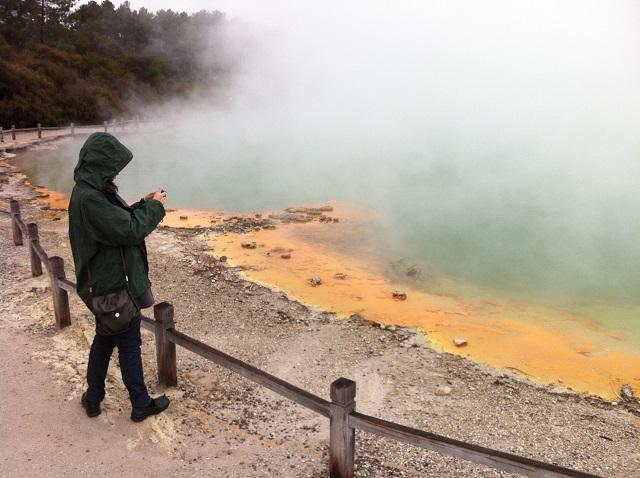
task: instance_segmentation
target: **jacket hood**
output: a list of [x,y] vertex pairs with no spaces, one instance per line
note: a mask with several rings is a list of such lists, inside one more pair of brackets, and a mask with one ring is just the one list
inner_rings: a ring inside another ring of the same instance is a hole
[[86,141],[80,151],[79,160],[74,170],[74,179],[75,183],[84,182],[101,191],[104,189],[106,180],[115,176],[122,171],[131,160],[133,156],[130,150],[121,143],[112,135],[108,133],[93,133]]

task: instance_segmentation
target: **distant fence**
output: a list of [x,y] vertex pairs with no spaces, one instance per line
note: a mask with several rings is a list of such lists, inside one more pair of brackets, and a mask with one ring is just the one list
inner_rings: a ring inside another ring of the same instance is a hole
[[[155,342],[158,380],[160,385],[167,387],[177,386],[176,344],[204,358],[238,374],[330,420],[329,478],[352,478],[354,474],[355,446],[355,429],[359,430],[504,471],[532,477],[563,477],[598,478],[598,476],[488,448],[398,424],[356,412],[356,382],[345,378],[339,378],[330,385],[330,402],[176,330],[174,319],[174,307],[169,303],[163,302],[154,306],[154,319],[142,316],[142,326],[155,333]],[[76,293],[76,284],[66,278],[63,258],[57,256],[49,257],[40,244],[37,224],[23,222],[18,201],[10,200],[13,243],[18,247],[27,236],[32,276],[42,276],[44,263],[50,279],[56,326],[62,328],[71,325],[68,293]]]
[[28,133],[31,137],[35,132],[38,140],[43,140],[43,132],[52,131],[60,133],[49,138],[54,139],[63,136],[72,136],[78,133],[86,132],[86,130],[107,132],[110,131],[123,131],[128,127],[132,127],[137,130],[141,123],[138,117],[132,120],[106,121],[99,124],[89,124],[77,125],[72,122],[67,126],[49,127],[45,127],[38,123],[36,127],[28,128],[17,128],[13,124],[10,129],[5,130],[0,125],[0,147],[9,140],[15,142],[20,134]]

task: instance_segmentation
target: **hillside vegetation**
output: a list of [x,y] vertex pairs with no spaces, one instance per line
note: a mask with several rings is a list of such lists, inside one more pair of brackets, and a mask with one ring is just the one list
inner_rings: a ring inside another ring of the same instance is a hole
[[74,8],[74,0],[3,0],[0,4],[0,126],[30,127],[40,122],[44,125],[65,125],[72,121],[79,123],[99,122],[133,114],[139,106],[210,88],[223,81],[233,67],[232,62],[216,53],[215,36],[228,22],[221,12],[200,12],[190,15],[167,10],[152,13],[145,9],[133,10],[127,2],[116,8],[112,2],[105,1],[100,4],[93,2]]

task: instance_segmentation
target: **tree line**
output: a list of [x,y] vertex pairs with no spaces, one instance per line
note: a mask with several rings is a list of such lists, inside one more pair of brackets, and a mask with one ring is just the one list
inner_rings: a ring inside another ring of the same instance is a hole
[[76,7],[75,0],[1,0],[0,5],[0,126],[30,127],[39,122],[45,125],[64,125],[71,122],[90,123],[131,115],[141,106],[177,96],[186,96],[200,90],[204,91],[225,80],[233,68],[233,59],[226,55],[217,55],[215,45],[216,33],[229,23],[223,13],[202,11],[191,15],[164,9],[153,13],[144,8],[133,10],[127,1],[117,7],[108,0],[98,3],[93,1]]

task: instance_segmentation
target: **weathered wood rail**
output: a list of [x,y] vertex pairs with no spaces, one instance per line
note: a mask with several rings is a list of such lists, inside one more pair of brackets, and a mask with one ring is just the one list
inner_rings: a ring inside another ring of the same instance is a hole
[[[9,136],[11,141],[16,142],[19,134],[24,133],[32,134],[37,132],[37,140],[42,141],[48,141],[57,139],[66,136],[73,136],[78,132],[80,133],[89,131],[93,132],[101,130],[105,132],[112,131],[124,131],[126,127],[134,126],[134,130],[138,130],[141,123],[137,116],[135,119],[114,121],[109,122],[105,121],[99,124],[89,124],[77,125],[72,122],[67,126],[45,127],[38,123],[36,127],[28,128],[16,128],[14,124],[7,131],[0,125],[0,147],[4,147]],[[59,134],[49,137],[43,138],[43,132],[54,131]]]
[[[563,477],[598,478],[597,475],[579,471],[458,440],[366,415],[356,411],[356,382],[345,378],[339,378],[330,385],[330,402],[176,330],[173,306],[165,301],[154,306],[154,319],[142,316],[142,327],[155,333],[157,372],[159,384],[168,387],[177,386],[176,346],[180,346],[214,363],[238,374],[330,420],[329,478],[350,478],[354,477],[355,453],[355,429],[500,470],[532,477],[558,478]],[[17,246],[22,245],[24,235],[28,238],[29,252],[32,276],[43,275],[42,263],[50,276],[56,326],[61,328],[71,325],[68,293],[76,293],[76,284],[66,278],[63,259],[57,256],[49,257],[40,244],[37,225],[33,223],[26,224],[22,219],[19,202],[13,199],[10,203],[13,243]]]

